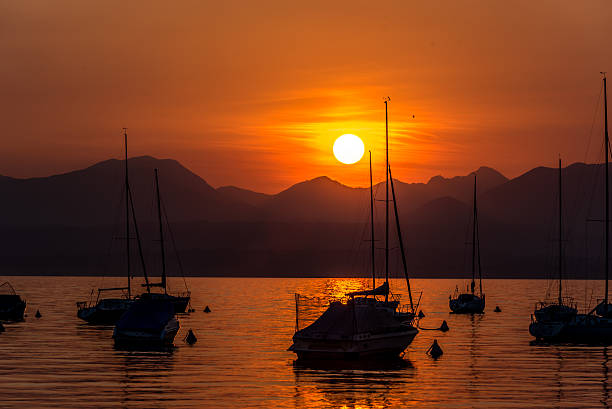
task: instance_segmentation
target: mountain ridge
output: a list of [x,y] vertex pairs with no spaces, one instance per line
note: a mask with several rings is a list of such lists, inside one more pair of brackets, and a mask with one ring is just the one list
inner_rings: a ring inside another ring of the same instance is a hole
[[[347,186],[324,175],[297,183],[274,195],[270,195],[230,186],[215,188],[175,160],[142,156],[129,159],[129,177],[139,226],[148,254],[155,257],[158,247],[149,244],[157,235],[153,170],[158,167],[162,201],[188,270],[207,275],[354,275],[356,260],[368,260],[369,245],[370,188]],[[543,275],[551,259],[550,244],[555,232],[558,180],[557,169],[542,166],[530,170],[513,179],[506,178],[492,168],[481,167],[465,176],[432,177],[428,183],[406,183],[394,179],[399,214],[410,270],[419,274],[446,272],[459,275],[464,269],[466,226],[471,226],[474,174],[477,178],[482,262],[487,274],[499,275],[532,272]],[[124,160],[110,159],[85,168],[52,176],[20,179],[0,176],[0,230],[0,248],[3,252],[1,272],[97,272],[109,239],[116,236],[117,226],[124,229]],[[567,272],[578,271],[585,262],[584,248],[587,238],[599,250],[600,228],[585,233],[584,222],[587,218],[601,218],[603,197],[603,165],[575,163],[563,168],[564,199],[568,204],[565,213]],[[384,229],[384,183],[376,183],[375,236],[381,239]],[[393,220],[391,226],[393,269],[399,270],[395,225]],[[598,271],[601,255],[592,249],[590,267]]]

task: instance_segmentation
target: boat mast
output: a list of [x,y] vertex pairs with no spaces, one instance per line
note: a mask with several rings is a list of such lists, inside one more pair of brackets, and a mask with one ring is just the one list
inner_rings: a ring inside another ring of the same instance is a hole
[[375,256],[374,217],[374,200],[373,191],[372,172],[372,168],[371,149],[369,152],[369,164],[370,186],[370,210],[371,216],[370,214],[371,224],[371,253],[372,269],[373,289],[377,288],[376,287],[376,281],[375,266]]
[[390,177],[393,202],[394,206],[394,212],[396,223],[396,227],[403,265],[404,269],[404,273],[407,285],[407,288],[412,312],[415,313],[413,301],[411,292],[411,288],[409,280],[406,260],[403,243],[399,218],[396,198],[391,170],[391,168],[389,165],[388,172]]
[[477,222],[476,186],[476,180],[477,176],[474,173],[474,187],[473,210],[473,226],[472,249],[472,274],[471,289],[471,293],[474,294],[475,286],[476,259],[476,241],[477,239],[476,234]]
[[481,298],[483,296],[482,285],[482,278],[481,259],[481,255],[479,243],[479,229],[478,224],[477,222],[476,227],[477,234],[476,237],[477,246],[478,260],[478,264],[479,282],[479,286],[480,294]]
[[127,263],[128,286],[127,287],[129,297],[131,298],[130,265],[130,244],[129,246],[130,239],[129,235],[130,231],[129,227],[130,211],[131,210],[138,247],[140,257],[147,289],[147,292],[150,292],[148,278],[145,265],[144,256],[140,240],[140,238],[135,212],[131,189],[130,190],[128,175],[128,165],[127,142],[127,128],[123,128],[124,132],[125,150],[125,177],[126,199],[126,241]]
[[562,167],[561,158],[559,158],[559,173],[558,177],[559,189],[559,248],[559,263],[558,267],[559,279],[558,300],[558,304],[562,306],[562,280],[563,258],[563,247],[562,242],[563,238],[562,233],[563,232],[562,227],[562,177],[561,173]]
[[137,243],[141,264],[143,271],[143,275],[146,283],[141,286],[146,286],[148,294],[150,292],[150,284],[148,278],[144,256],[137,222],[135,210],[134,203],[131,190],[128,185],[128,192],[131,205],[131,209],[132,217],[134,223],[134,227]]
[[607,88],[606,73],[603,71],[604,99],[604,114],[605,136],[605,184],[606,182],[605,191],[605,264],[605,296],[604,300],[606,311],[608,310],[608,294],[609,254],[609,182],[608,166],[609,158],[609,141],[608,128],[607,105]]
[[[388,171],[389,167],[388,136],[388,103],[391,99],[387,96],[384,101],[385,105],[386,144],[386,185],[385,208],[385,281],[388,287],[389,281],[389,175]],[[388,299],[388,293],[385,297],[385,301],[389,300]]]
[[163,233],[162,217],[161,210],[160,193],[159,188],[158,173],[158,169],[156,168],[154,169],[155,175],[155,179],[157,199],[158,217],[159,227],[159,231],[162,267],[161,284],[164,289],[164,293],[167,294],[166,279],[166,268],[165,255]]
[[479,232],[478,213],[478,209],[476,205],[476,236],[477,254],[479,282],[479,289],[481,298],[483,296],[482,285],[482,277],[481,258],[480,243]]
[[125,187],[126,221],[126,243],[127,265],[127,284],[128,298],[131,298],[131,292],[130,261],[130,231],[129,222],[130,218],[129,213],[130,208],[129,203],[130,197],[129,190],[128,167],[127,135],[127,128],[123,128],[124,133],[125,153]]

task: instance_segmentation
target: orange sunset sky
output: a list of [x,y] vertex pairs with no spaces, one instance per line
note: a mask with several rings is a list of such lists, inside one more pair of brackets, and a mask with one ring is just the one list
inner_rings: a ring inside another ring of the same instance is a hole
[[366,157],[355,165],[341,165],[332,155],[333,140],[345,132],[359,135],[373,152],[376,180],[384,176],[384,96],[390,95],[391,160],[395,177],[405,181],[425,181],[437,173],[446,176],[465,174],[482,165],[494,167],[510,178],[538,165],[553,166],[560,153],[566,162],[598,160],[601,131],[601,71],[612,70],[612,1],[598,1],[288,1],[40,1],[2,1],[0,5],[0,106],[2,130],[0,174],[17,177],[44,176],[83,167],[122,154],[121,127],[128,127],[132,156],[145,154],[178,160],[215,186],[230,184],[271,193],[305,179],[325,175],[350,185],[368,185]]

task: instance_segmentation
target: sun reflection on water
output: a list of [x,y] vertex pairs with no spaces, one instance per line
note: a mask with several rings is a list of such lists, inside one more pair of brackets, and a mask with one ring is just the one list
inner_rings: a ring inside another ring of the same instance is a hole
[[[494,301],[484,315],[474,317],[449,314],[448,298],[458,280],[413,280],[413,294],[423,293],[421,307],[426,314],[421,323],[423,328],[436,328],[446,319],[451,330],[445,333],[422,330],[405,352],[402,363],[398,366],[306,367],[295,364],[296,356],[288,351],[295,328],[295,292],[326,298],[342,298],[347,292],[371,288],[370,279],[246,278],[189,278],[196,313],[180,317],[181,331],[176,338],[177,347],[169,353],[120,351],[113,348],[112,329],[83,325],[77,319],[73,300],[79,299],[83,288],[91,288],[97,278],[85,277],[12,277],[12,281],[28,299],[28,313],[40,308],[43,315],[39,320],[28,316],[23,323],[6,324],[6,331],[1,334],[0,389],[3,393],[2,406],[9,408],[33,407],[43,401],[47,407],[67,408],[88,407],[209,407],[213,408],[256,407],[294,408],[435,408],[451,406],[456,409],[502,407],[530,408],[587,407],[609,407],[609,350],[601,347],[557,346],[532,346],[527,328],[534,304],[543,292],[544,284],[536,280],[487,280],[487,298]],[[445,354],[435,361],[425,353],[435,338]],[[191,327],[199,340],[192,348],[183,343],[182,338]],[[391,287],[406,300],[404,280],[392,280]],[[492,307],[501,305],[503,313],[492,313]],[[203,314],[204,305],[211,305],[212,313]],[[586,283],[576,282],[576,288],[582,288]]]

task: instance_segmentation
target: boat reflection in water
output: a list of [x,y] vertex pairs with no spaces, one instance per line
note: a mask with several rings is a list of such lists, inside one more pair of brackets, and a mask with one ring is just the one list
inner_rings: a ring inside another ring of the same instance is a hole
[[293,365],[295,384],[294,407],[380,407],[397,407],[411,400],[405,396],[406,389],[410,389],[415,380],[416,370],[411,361],[399,357],[379,362],[373,361],[361,361],[345,362],[340,364],[331,362],[303,363],[296,361]]
[[152,349],[147,351],[117,351],[119,378],[119,382],[121,390],[121,407],[159,407],[160,403],[171,399],[173,391],[166,387],[159,387],[159,385],[168,385],[175,366],[175,357],[173,349],[161,350]]
[[602,398],[601,402],[605,408],[609,407],[608,403],[610,395],[608,386],[609,378],[609,372],[608,363],[609,361],[608,348],[606,345],[603,349],[602,374]]

